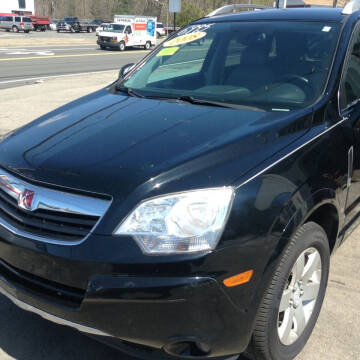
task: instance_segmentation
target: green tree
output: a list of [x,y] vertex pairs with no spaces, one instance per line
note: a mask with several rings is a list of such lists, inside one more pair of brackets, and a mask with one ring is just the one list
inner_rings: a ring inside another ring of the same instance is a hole
[[112,15],[121,14],[119,15],[126,14],[132,14],[132,11],[133,5],[131,1],[132,0],[121,0],[123,1],[119,1],[113,6],[112,11]]
[[207,11],[202,9],[199,7],[193,4],[189,1],[183,1],[182,4],[181,12],[177,15],[177,26],[181,27],[186,25],[193,21],[198,19],[206,15]]

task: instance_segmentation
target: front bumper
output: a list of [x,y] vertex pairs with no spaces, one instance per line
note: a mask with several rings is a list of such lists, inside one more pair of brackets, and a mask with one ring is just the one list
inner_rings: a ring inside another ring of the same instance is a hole
[[118,48],[120,44],[119,42],[101,41],[103,40],[98,39],[97,42],[98,45],[101,46],[116,48]]
[[240,335],[244,326],[244,319],[221,289],[216,281],[210,278],[182,278],[132,277],[109,275],[98,275],[90,279],[88,288],[79,306],[70,306],[64,302],[54,300],[54,296],[47,295],[28,282],[12,268],[0,264],[0,292],[22,309],[35,313],[46,319],[61,325],[69,326],[87,334],[100,337],[109,343],[114,342],[120,345],[131,344],[147,348],[158,356],[165,353],[164,348],[169,344],[190,340],[206,344],[211,350],[208,357],[220,357],[241,352],[247,344],[241,338],[235,338],[234,334]]
[[[186,341],[191,341],[203,344],[211,351],[201,358],[220,358],[243,352],[247,346],[251,335],[256,309],[250,294],[254,292],[256,281],[233,290],[231,295],[221,282],[220,270],[209,264],[215,259],[222,265],[229,262],[227,258],[233,258],[234,250],[230,249],[174,263],[174,259],[145,257],[132,239],[122,239],[97,235],[92,235],[82,244],[67,247],[59,245],[41,243],[12,233],[0,226],[0,292],[22,308],[35,313],[58,324],[69,326],[85,333],[95,336],[108,343],[117,343],[122,350],[134,349],[132,354],[147,358],[159,359],[165,355],[164,349],[171,344]],[[243,258],[237,257],[248,268],[247,260],[250,254],[243,253]],[[145,347],[147,351],[137,351]]]

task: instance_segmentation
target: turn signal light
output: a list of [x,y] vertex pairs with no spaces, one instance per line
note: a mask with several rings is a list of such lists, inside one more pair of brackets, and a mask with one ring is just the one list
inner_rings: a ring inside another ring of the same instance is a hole
[[245,272],[244,272],[223,280],[224,285],[227,287],[232,287],[247,283],[251,280],[254,271],[250,270]]

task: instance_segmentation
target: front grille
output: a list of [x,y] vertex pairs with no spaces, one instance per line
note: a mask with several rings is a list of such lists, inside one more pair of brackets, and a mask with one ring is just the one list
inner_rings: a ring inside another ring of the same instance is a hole
[[100,40],[106,42],[111,42],[112,38],[108,37],[100,36]]
[[0,261],[0,277],[3,277],[7,281],[14,285],[22,287],[36,296],[57,302],[63,305],[75,308],[79,308],[85,296],[85,290],[80,289],[67,286],[38,277],[13,267],[1,260]]
[[4,192],[0,190],[0,217],[15,228],[27,233],[46,238],[62,241],[79,241],[88,235],[99,219],[99,216],[80,215],[68,213],[38,209],[34,211],[28,211],[19,207],[16,200]]

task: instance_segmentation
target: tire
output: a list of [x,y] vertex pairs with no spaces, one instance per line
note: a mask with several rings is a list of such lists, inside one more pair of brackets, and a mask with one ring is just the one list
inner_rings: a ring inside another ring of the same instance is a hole
[[161,36],[159,32],[157,32],[156,35],[156,36],[158,40]]
[[12,30],[14,33],[18,33],[19,31],[18,27],[14,25],[12,28]]
[[106,48],[106,46],[100,45],[100,49],[105,50]]
[[[325,294],[327,285],[329,270],[330,254],[328,238],[323,228],[314,222],[309,222],[300,227],[288,244],[281,256],[258,311],[253,335],[248,351],[257,360],[289,360],[294,358],[301,352],[310,336],[315,325],[321,309]],[[301,278],[301,283],[296,282]],[[313,268],[317,270],[312,273]]]
[[59,32],[60,34],[60,30],[56,30],[58,34]]
[[29,33],[31,31],[29,30],[24,30],[24,33]]
[[146,50],[150,50],[151,46],[151,42],[148,41],[148,43],[147,41],[144,47]]
[[124,41],[121,41],[119,45],[119,49],[120,51],[124,51],[126,49],[126,45]]

